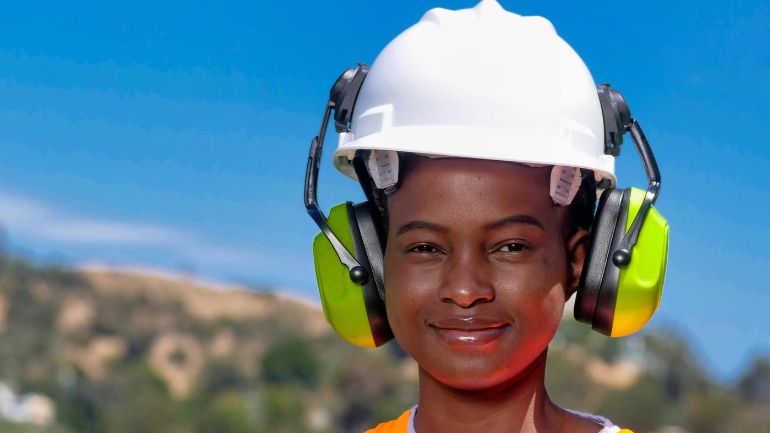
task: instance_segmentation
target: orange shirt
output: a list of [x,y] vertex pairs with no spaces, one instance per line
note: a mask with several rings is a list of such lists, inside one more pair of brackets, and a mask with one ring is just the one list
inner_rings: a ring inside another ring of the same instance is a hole
[[408,428],[410,415],[412,409],[410,409],[401,414],[397,419],[388,421],[381,423],[377,426],[367,431],[366,433],[408,433]]
[[[409,433],[409,422],[412,409],[410,409],[401,414],[397,419],[384,422],[373,428],[366,431],[365,433]],[[606,427],[598,433],[610,432],[615,433],[634,433],[630,430],[626,429],[617,430],[617,427],[610,429]]]

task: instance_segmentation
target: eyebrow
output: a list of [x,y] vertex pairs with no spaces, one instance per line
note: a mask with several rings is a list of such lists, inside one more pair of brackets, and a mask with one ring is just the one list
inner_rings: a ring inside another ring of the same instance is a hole
[[449,229],[446,227],[425,221],[417,220],[416,221],[412,221],[400,227],[397,232],[397,236],[404,234],[412,230],[421,229],[425,229],[442,233],[448,233]]
[[494,229],[510,224],[527,224],[535,226],[545,231],[544,225],[540,221],[533,217],[529,215],[515,215],[513,216],[507,217],[497,221],[495,221],[485,225],[485,230],[490,230]]
[[[487,231],[511,224],[528,224],[539,228],[545,230],[544,226],[540,221],[533,217],[528,215],[514,215],[503,219],[486,224],[483,228]],[[447,233],[450,231],[447,227],[421,220],[416,220],[405,224],[398,229],[397,236],[402,235],[410,231],[418,229],[425,229],[441,233]]]

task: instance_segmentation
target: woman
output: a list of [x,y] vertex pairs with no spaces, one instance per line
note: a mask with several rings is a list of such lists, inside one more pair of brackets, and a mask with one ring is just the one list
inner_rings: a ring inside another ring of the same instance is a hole
[[[588,230],[572,221],[567,207],[553,205],[549,192],[550,169],[528,167],[508,162],[446,158],[439,159],[415,158],[395,193],[388,200],[389,228],[384,267],[388,320],[397,340],[419,365],[419,409],[412,420],[415,432],[596,432],[605,427],[595,419],[563,410],[549,400],[544,384],[547,349],[561,319],[565,302],[577,288],[583,266]],[[383,426],[372,431],[400,431]],[[583,206],[581,210],[591,212],[593,207]]]
[[[369,71],[364,64],[348,71],[334,85],[319,136],[313,142],[306,181],[306,206],[323,231],[314,244],[317,275],[326,317],[344,339],[363,346],[379,346],[394,336],[419,365],[419,404],[395,420],[381,424],[369,432],[567,432],[614,433],[621,430],[606,419],[562,409],[550,400],[543,384],[548,346],[558,327],[566,300],[578,292],[576,316],[607,335],[621,336],[639,329],[657,309],[665,266],[667,225],[651,207],[660,181],[653,155],[620,95],[605,85],[597,90],[585,65],[545,19],[507,13],[494,0],[484,0],[473,9],[454,11],[434,9],[387,46]],[[367,203],[334,207],[327,221],[315,204],[315,183],[326,124],[333,110],[341,140],[333,161],[342,172],[359,180],[367,196]],[[615,190],[614,162],[625,131],[631,130],[651,180],[647,193]],[[597,188],[606,189],[591,232]],[[634,277],[643,268],[646,278]]]

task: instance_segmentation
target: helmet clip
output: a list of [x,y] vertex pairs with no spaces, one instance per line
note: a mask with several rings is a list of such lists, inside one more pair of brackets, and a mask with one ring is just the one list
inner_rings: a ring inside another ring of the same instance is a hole
[[353,67],[348,69],[340,75],[331,89],[330,94],[329,101],[334,104],[334,112],[335,128],[337,133],[349,132],[355,103],[362,84],[368,71],[368,65],[359,62],[357,67]]
[[597,86],[597,90],[603,115],[605,130],[605,154],[615,156],[619,155],[621,146],[623,142],[623,134],[628,131],[632,120],[629,107],[622,95],[616,90],[611,88],[609,83],[605,83]]

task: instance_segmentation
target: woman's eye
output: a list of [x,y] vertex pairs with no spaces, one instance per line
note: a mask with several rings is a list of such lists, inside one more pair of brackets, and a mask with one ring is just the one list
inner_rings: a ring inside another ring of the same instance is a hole
[[516,253],[521,252],[527,249],[528,249],[528,247],[522,243],[518,243],[514,242],[513,243],[509,243],[504,245],[498,249],[498,251],[506,253]]
[[418,253],[423,254],[432,254],[438,252],[437,248],[431,245],[427,244],[421,244],[411,248],[409,251]]

